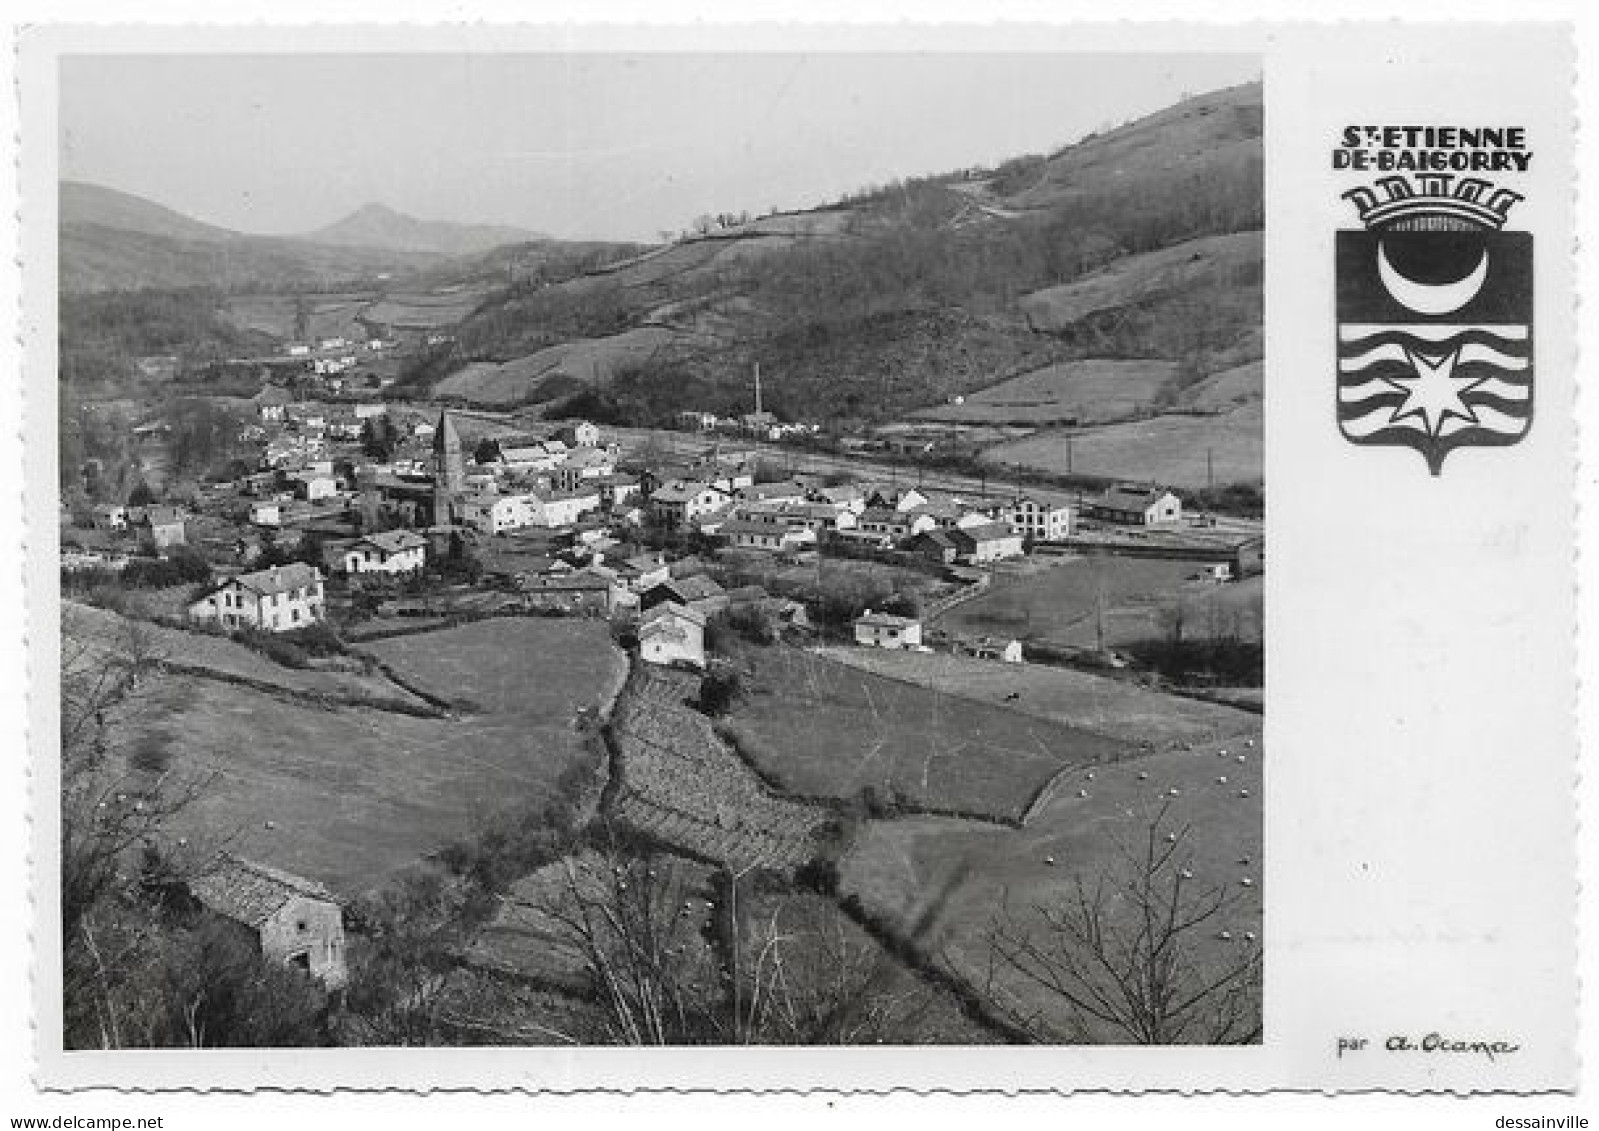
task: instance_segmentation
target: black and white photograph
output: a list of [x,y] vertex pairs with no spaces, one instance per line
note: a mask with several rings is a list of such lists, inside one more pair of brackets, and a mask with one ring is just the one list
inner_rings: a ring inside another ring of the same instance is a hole
[[1248,54],[327,54],[66,55],[60,60],[58,140],[61,1034],[65,1049],[487,1045],[1250,1045],[1262,1042],[1264,742],[1263,179],[1261,59]]
[[1007,1113],[1066,1097],[1111,1120],[1124,1098],[1168,1127],[1205,1098],[1279,1101],[1473,1097],[1484,1126],[1576,1130],[1569,1117],[1579,1058],[1579,804],[1579,648],[1579,450],[1599,429],[1578,429],[1577,28],[1544,22],[1326,21],[918,22],[618,19],[433,23],[399,12],[339,24],[342,0],[253,23],[46,23],[17,30],[18,489],[11,615],[21,635],[0,691],[14,696],[19,874],[12,962],[31,1093],[59,1131],[165,1131],[166,1113],[237,1126],[482,1123],[593,1102],[773,1100],[815,1121],[879,1099],[988,1098]]

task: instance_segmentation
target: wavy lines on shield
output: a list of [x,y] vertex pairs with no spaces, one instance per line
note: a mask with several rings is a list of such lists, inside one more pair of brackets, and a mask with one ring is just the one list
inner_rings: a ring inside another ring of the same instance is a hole
[[1337,420],[1342,434],[1355,443],[1403,445],[1420,450],[1436,470],[1450,450],[1468,444],[1502,445],[1515,442],[1529,430],[1533,407],[1531,341],[1525,325],[1345,324],[1338,328]]
[[1484,325],[1438,324],[1396,324],[1344,323],[1339,326],[1339,339],[1341,343],[1356,343],[1372,337],[1400,334],[1424,343],[1441,343],[1469,337],[1507,342],[1527,342],[1530,329],[1524,324]]

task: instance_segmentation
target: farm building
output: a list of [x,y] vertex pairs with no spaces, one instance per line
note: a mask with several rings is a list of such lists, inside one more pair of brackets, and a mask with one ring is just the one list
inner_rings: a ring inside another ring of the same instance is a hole
[[282,522],[282,505],[277,499],[254,501],[249,508],[249,520],[253,525],[278,527]]
[[861,645],[889,649],[920,648],[922,626],[917,619],[867,611],[854,622],[854,634],[856,642]]
[[631,607],[637,599],[623,587],[613,572],[603,567],[591,565],[580,569],[545,573],[526,579],[521,586],[525,603],[531,608],[573,614],[584,613],[607,616],[620,607]]
[[186,544],[186,530],[183,516],[176,508],[168,506],[151,506],[144,509],[133,522],[142,546],[149,551],[158,551],[174,546]]
[[687,663],[703,668],[705,661],[704,642],[705,614],[670,601],[646,610],[641,619],[638,634],[641,657],[647,662],[657,664]]
[[331,990],[340,989],[348,982],[342,910],[335,896],[323,885],[262,864],[223,854],[214,867],[188,883],[189,891],[203,907],[250,931],[265,959],[300,968]]
[[959,555],[960,549],[948,530],[934,529],[916,535],[909,543],[907,549],[938,564],[953,564]]
[[1085,507],[1089,516],[1115,524],[1149,526],[1173,524],[1182,521],[1182,500],[1172,491],[1157,487],[1142,487],[1134,485],[1120,485],[1109,489]]
[[712,579],[702,575],[667,580],[648,589],[641,595],[641,604],[646,610],[665,603],[675,603],[690,608],[707,616],[727,608],[729,600],[726,591]]
[[426,565],[427,540],[413,531],[395,530],[365,536],[355,541],[342,552],[342,563],[345,573],[378,573],[395,574],[415,572]]
[[1070,507],[1027,496],[1019,496],[1001,510],[1001,518],[1011,524],[1025,537],[1037,542],[1059,541],[1069,537],[1072,531],[1072,513]]
[[199,621],[216,621],[226,628],[254,627],[267,631],[287,631],[304,627],[322,619],[324,608],[324,588],[320,570],[303,563],[293,563],[240,575],[221,583],[187,608],[190,618]]
[[957,549],[957,562],[968,565],[977,565],[1023,555],[1022,535],[1006,522],[995,522],[976,526],[955,528],[947,532]]

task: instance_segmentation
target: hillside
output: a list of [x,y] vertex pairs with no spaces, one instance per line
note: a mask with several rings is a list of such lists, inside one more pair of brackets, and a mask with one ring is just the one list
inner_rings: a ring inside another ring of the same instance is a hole
[[421,220],[376,203],[370,203],[334,223],[305,234],[303,238],[314,243],[344,247],[355,247],[396,252],[419,252],[451,256],[472,255],[505,245],[525,243],[548,239],[543,234],[509,226],[466,224]]
[[[995,170],[952,173],[866,190],[821,210],[768,216],[713,229],[554,285],[506,289],[459,326],[455,357],[414,376],[413,386],[488,405],[541,404],[549,414],[578,410],[628,423],[657,423],[681,407],[747,412],[749,369],[760,363],[768,406],[781,415],[886,420],[1065,362],[1151,361],[1160,387],[1140,390],[1137,405],[1188,404],[1187,387],[1260,359],[1261,89],[1254,84],[1207,94],[1050,154],[1016,159]],[[1227,380],[1224,404],[1250,399],[1251,382]],[[1208,388],[1194,409],[1218,403]]]

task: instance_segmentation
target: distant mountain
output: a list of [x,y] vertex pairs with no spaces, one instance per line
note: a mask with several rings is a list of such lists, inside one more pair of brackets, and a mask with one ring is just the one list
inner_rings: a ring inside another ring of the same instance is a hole
[[325,245],[358,247],[404,252],[422,252],[452,256],[477,254],[501,246],[549,240],[545,234],[508,226],[467,224],[421,220],[380,204],[370,203],[334,223],[306,234],[303,239]]
[[537,244],[535,259],[564,255],[566,246],[536,233],[510,227],[422,221],[379,205],[369,205],[318,231],[296,236],[259,236],[208,224],[140,196],[94,184],[64,180],[59,185],[60,281],[64,293],[197,287],[278,289],[286,285],[325,288],[383,279],[409,278],[427,267],[448,276],[452,259],[477,259],[489,252],[514,245]]
[[59,186],[59,221],[64,226],[89,225],[145,235],[190,241],[222,242],[241,238],[239,233],[195,220],[176,211],[139,196],[98,185],[81,182],[62,181]]
[[373,279],[408,277],[423,268],[443,262],[444,256],[428,251],[318,243],[304,238],[253,235],[207,224],[139,196],[92,184],[64,180],[59,187],[59,274],[61,290],[67,294],[125,290],[213,287],[227,289],[277,289],[285,286],[332,287]]

